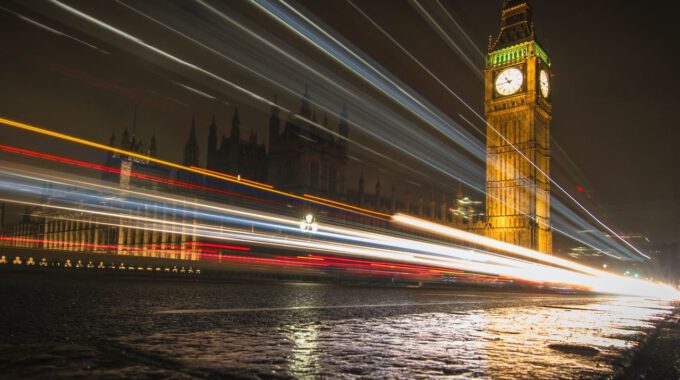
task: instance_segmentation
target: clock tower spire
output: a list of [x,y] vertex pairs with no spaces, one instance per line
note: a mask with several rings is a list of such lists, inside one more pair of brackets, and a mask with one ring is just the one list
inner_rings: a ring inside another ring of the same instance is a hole
[[524,0],[504,0],[500,30],[497,36],[490,39],[485,72],[485,112],[487,119],[487,159],[486,167],[487,189],[486,207],[487,223],[486,233],[491,238],[548,253],[552,252],[552,237],[550,225],[550,183],[548,178],[550,162],[550,125],[551,115],[550,88],[551,64],[547,55],[535,39],[531,6]]

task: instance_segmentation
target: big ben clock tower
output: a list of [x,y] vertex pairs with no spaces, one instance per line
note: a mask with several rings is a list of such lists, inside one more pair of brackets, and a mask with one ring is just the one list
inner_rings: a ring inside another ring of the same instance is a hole
[[548,253],[552,252],[552,237],[550,225],[550,184],[548,179],[550,163],[550,127],[551,111],[550,92],[551,67],[550,60],[535,39],[531,7],[523,0],[504,0],[500,32],[496,38],[490,38],[485,74],[485,112],[487,119],[487,162],[486,167],[487,189],[486,208],[488,237]]

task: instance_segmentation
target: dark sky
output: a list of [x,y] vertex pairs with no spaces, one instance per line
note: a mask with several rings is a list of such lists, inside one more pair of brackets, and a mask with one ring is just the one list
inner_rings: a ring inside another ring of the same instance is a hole
[[[538,39],[553,61],[553,174],[572,194],[580,184],[586,192],[577,196],[619,231],[641,233],[657,241],[676,241],[680,230],[680,160],[676,146],[680,137],[675,115],[678,106],[680,80],[675,69],[680,58],[676,47],[680,41],[675,14],[661,1],[646,2],[553,0],[532,2]],[[138,108],[138,135],[145,139],[156,132],[162,156],[178,161],[192,115],[196,115],[200,141],[204,141],[211,116],[216,115],[221,131],[225,133],[235,105],[241,108],[243,126],[263,135],[269,110],[238,99],[229,92],[199,80],[182,80],[182,74],[147,52],[123,46],[106,33],[54,11],[47,4],[3,2],[0,12],[0,31],[6,42],[4,58],[0,62],[0,116],[40,124],[101,142],[130,125],[135,104]],[[356,2],[362,9],[478,111],[482,111],[483,89],[481,80],[417,13],[408,1],[376,0]],[[455,119],[464,107],[395,47],[344,0],[302,1],[303,5],[348,40]],[[132,14],[117,3],[67,2],[158,44],[235,80],[272,95],[275,91],[234,69],[222,65],[177,38],[166,38],[167,32]],[[500,17],[501,1],[439,0],[468,34],[480,51],[485,52],[488,35],[497,33]],[[251,22],[286,41],[293,38],[238,1],[226,3]],[[99,48],[99,50],[22,20],[9,9]],[[212,90],[219,100],[209,99],[180,85]],[[481,70],[483,62],[469,45],[464,48]],[[281,94],[281,103],[297,108],[296,99]],[[427,9],[436,9],[436,1],[420,1]],[[2,128],[0,139],[16,139]],[[293,41],[292,45],[305,50],[304,44]],[[17,143],[37,143],[17,137]],[[319,55],[319,63],[329,64]]]

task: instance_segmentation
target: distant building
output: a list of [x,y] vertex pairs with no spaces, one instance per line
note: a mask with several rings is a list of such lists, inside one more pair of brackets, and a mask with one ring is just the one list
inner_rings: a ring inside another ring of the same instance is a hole
[[[127,226],[120,226],[104,217],[76,211],[65,211],[48,207],[32,207],[25,210],[21,222],[0,226],[0,235],[12,239],[0,241],[0,245],[33,248],[40,248],[80,252],[91,252],[188,260],[198,260],[199,256],[193,244],[197,240],[191,228],[174,228],[162,231],[150,227],[143,222],[127,221]],[[177,189],[172,184],[172,174],[165,168],[161,168],[142,156],[155,158],[157,154],[157,141],[153,135],[147,145],[136,136],[136,109],[131,134],[126,127],[119,143],[114,132],[109,141],[109,145],[131,153],[126,155],[108,151],[102,170],[102,179],[116,187],[135,190],[141,189],[164,190]],[[147,216],[151,214],[160,219],[190,222],[185,209],[172,213],[159,211],[160,208],[149,205],[127,205],[129,212],[133,215]],[[52,196],[51,186],[46,186],[40,203],[48,205],[59,200]],[[101,206],[105,208],[108,202],[117,203],[123,200],[119,198],[100,199]],[[188,146],[184,156],[197,158],[198,152],[192,151],[193,147]]]
[[[273,185],[276,189],[300,195],[310,194],[382,212],[404,212],[468,229],[481,231],[484,227],[482,220],[484,216],[482,202],[472,200],[464,196],[460,187],[454,194],[445,194],[427,190],[418,193],[406,191],[399,192],[395,184],[397,178],[387,179],[391,185],[385,189],[376,173],[370,175],[376,179],[373,185],[367,189],[363,172],[356,184],[347,183],[348,172],[358,170],[350,165],[349,152],[351,148],[350,135],[349,110],[347,104],[339,105],[339,117],[334,126],[325,114],[319,119],[313,105],[309,89],[306,85],[300,99],[299,117],[282,120],[280,106],[274,105],[271,109],[268,126],[268,150],[256,133],[251,132],[248,139],[241,139],[241,122],[238,109],[234,110],[229,134],[218,139],[218,127],[214,117],[208,128],[206,159],[206,169]],[[196,125],[192,122],[183,162],[197,167],[199,161],[195,154],[200,150],[195,138]]]
[[320,122],[311,106],[309,90],[306,85],[299,114],[303,119],[288,120],[284,124],[283,132],[280,128],[279,109],[273,106],[269,122],[269,152],[268,156],[269,182],[279,189],[299,194],[308,193],[321,196],[339,199],[345,198],[346,190],[346,174],[348,162],[348,149],[349,127],[347,121],[348,114],[347,107],[343,106],[340,116],[337,135],[332,132],[325,114]]

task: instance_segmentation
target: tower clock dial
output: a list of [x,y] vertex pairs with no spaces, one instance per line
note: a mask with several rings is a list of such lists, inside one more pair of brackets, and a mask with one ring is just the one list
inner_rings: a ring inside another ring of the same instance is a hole
[[496,91],[501,95],[510,95],[515,93],[521,88],[523,81],[524,77],[522,73],[519,69],[515,68],[508,68],[499,73],[497,77],[495,83]]
[[546,71],[545,70],[541,70],[539,76],[540,87],[540,91],[543,97],[547,98],[549,94],[549,77]]

